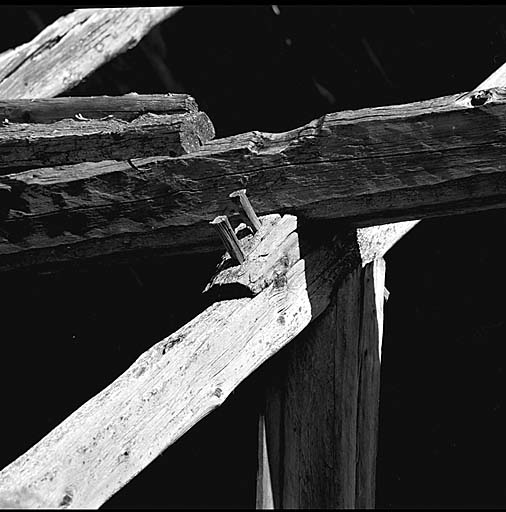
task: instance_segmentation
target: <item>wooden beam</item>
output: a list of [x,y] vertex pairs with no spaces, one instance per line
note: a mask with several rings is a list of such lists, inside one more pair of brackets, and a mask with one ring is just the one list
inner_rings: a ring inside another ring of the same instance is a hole
[[[470,103],[471,96],[476,92],[498,88],[506,88],[506,63],[505,63],[471,91],[467,96],[467,98],[459,98],[462,104]],[[395,225],[399,223],[395,223],[384,225],[384,229],[389,231],[391,227],[391,232],[396,234],[390,246],[394,244],[403,236],[417,225],[420,221],[420,219],[410,220],[410,224]],[[375,238],[372,231],[370,231],[365,233],[365,237],[371,240]],[[390,242],[388,238],[385,241],[388,245]],[[382,232],[380,236],[385,235]]]
[[379,357],[383,320],[384,260],[380,258],[363,267],[360,263],[345,278],[334,293],[329,307],[285,348],[264,365],[262,372],[266,383],[265,406],[260,418],[259,475],[257,483],[257,508],[313,508],[317,509],[374,508],[376,448],[379,395]]
[[164,115],[146,113],[129,122],[114,118],[98,119],[89,119],[79,116],[74,119],[65,119],[48,124],[8,123],[0,129],[0,174],[7,174],[22,169],[32,169],[45,166],[109,160],[125,160],[142,156],[169,155],[176,156],[194,151],[215,135],[214,128],[207,115],[201,111],[195,113]]
[[5,124],[5,120],[11,123],[50,123],[64,119],[75,119],[81,117],[87,119],[101,119],[111,117],[131,121],[144,114],[150,113],[162,115],[194,113],[198,111],[198,107],[194,98],[186,94],[160,94],[142,95],[131,93],[122,96],[61,97],[46,99],[34,99],[0,100],[0,121]]
[[505,89],[492,91],[486,101],[474,106],[462,94],[410,104],[329,114],[301,128],[280,134],[252,132],[209,142],[196,152],[178,157],[135,159],[132,166],[125,162],[105,162],[39,169],[0,177],[0,182],[12,188],[9,217],[1,223],[0,268],[47,262],[59,262],[135,249],[160,248],[175,253],[217,249],[206,223],[228,208],[228,193],[246,186],[253,205],[260,215],[276,211],[296,213],[304,221],[336,221],[357,227],[418,218],[476,211],[506,206],[505,152],[506,108]]
[[[141,355],[133,365],[105,389],[82,406],[32,448],[0,472],[0,504],[5,507],[88,508],[98,507],[197,422],[222,403],[237,385],[260,365],[290,341],[327,308],[335,288],[345,275],[361,261],[359,245],[352,231],[335,235],[331,234],[317,247],[309,251],[304,243],[300,245],[300,260],[276,274],[275,279],[256,295],[222,300],[213,304],[191,321]],[[270,247],[282,261],[286,254],[275,247]],[[255,265],[255,260],[247,260],[244,265]],[[272,241],[280,238],[273,234]]]
[[[382,258],[374,259],[374,253],[380,254],[419,222],[415,221],[358,229],[356,233],[364,261],[375,260],[363,267],[359,265],[340,286],[331,305],[291,343],[264,365],[263,374],[266,381],[265,404],[259,418],[259,449],[257,491],[257,508],[375,508],[375,465],[377,441],[381,343],[383,328],[383,304],[389,295],[384,285],[385,263]],[[458,100],[463,105],[478,106],[492,99],[495,91],[487,91],[483,94],[473,94],[484,88],[482,84]],[[496,83],[505,73],[505,65],[485,83],[492,87],[505,84]]]
[[119,54],[133,47],[155,26],[179,11],[182,7],[172,7],[79,9],[55,21],[31,41],[16,48],[7,51],[0,55],[0,99],[6,99],[52,97],[72,88],[96,69]]
[[362,311],[359,344],[359,371],[357,417],[357,434],[355,508],[364,509],[375,508],[376,474],[376,464],[379,418],[380,366],[383,333],[384,315],[383,311],[385,299],[385,276],[386,266],[384,258],[379,258],[368,264],[363,270],[362,279]]

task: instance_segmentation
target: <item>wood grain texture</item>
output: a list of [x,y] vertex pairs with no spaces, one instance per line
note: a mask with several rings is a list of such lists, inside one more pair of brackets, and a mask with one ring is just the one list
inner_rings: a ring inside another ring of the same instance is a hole
[[482,82],[473,90],[475,92],[481,90],[483,90],[500,87],[506,87],[506,63],[501,66]]
[[344,253],[336,237],[322,243],[320,247],[308,253],[254,298],[244,297],[215,303],[187,324],[142,354],[133,365],[105,389],[82,406],[32,448],[0,472],[0,504],[6,506],[60,508],[97,508],[152,461],[159,454],[198,421],[222,403],[235,387],[265,361],[295,337],[310,322],[323,312],[329,304],[334,288],[350,265],[355,265],[358,251]]
[[7,51],[0,55],[0,99],[35,98],[45,98],[55,96],[73,87],[99,67],[117,55],[135,46],[152,28],[178,11],[182,7],[172,7],[79,9],[55,21],[31,41],[16,48]]
[[0,268],[11,268],[24,262],[57,262],[121,252],[130,249],[162,248],[175,254],[220,247],[206,223],[230,208],[229,192],[247,187],[249,198],[259,215],[276,211],[293,213],[305,221],[337,221],[355,227],[369,226],[394,221],[475,211],[506,205],[506,175],[503,154],[506,144],[506,101],[498,92],[491,101],[477,107],[458,104],[459,95],[411,104],[329,114],[301,128],[283,134],[248,133],[208,142],[194,153],[176,157],[134,159],[135,168],[124,162],[99,162],[66,167],[45,168],[0,177],[0,182],[12,187],[9,216],[0,223]]
[[265,416],[262,414],[259,415],[258,434],[258,461],[257,474],[256,497],[256,509],[274,509],[274,501],[272,491],[271,461],[269,459],[267,448],[267,442],[265,426]]
[[356,471],[356,490],[355,509],[375,509],[376,479],[376,461],[378,437],[379,412],[380,374],[381,346],[383,334],[385,291],[385,275],[386,267],[384,259],[379,258],[368,264],[363,270],[362,317],[359,344],[360,361],[359,370],[359,393],[358,397]]
[[194,113],[198,111],[198,107],[194,98],[186,94],[160,94],[142,95],[131,93],[121,96],[62,97],[45,99],[28,99],[0,100],[0,121],[7,120],[12,123],[50,123],[64,119],[74,119],[79,115],[87,119],[98,119],[110,117],[131,121],[144,114],[179,114]]
[[379,359],[378,354],[382,333],[382,301],[384,285],[384,260],[377,260],[364,266],[355,266],[339,285],[328,308],[287,346],[263,367],[266,377],[265,408],[261,415],[258,477],[257,484],[257,508],[313,508],[317,509],[374,508],[375,474],[379,380]]
[[170,155],[176,156],[195,151],[205,142],[213,138],[215,134],[213,125],[206,114],[202,112],[166,115],[146,113],[129,122],[121,119],[86,120],[66,119],[47,124],[19,123],[10,123],[0,127],[0,173],[7,174],[14,172],[18,169],[31,169],[52,165],[63,165],[84,162],[98,162],[106,160],[125,160],[142,156]]
[[[365,233],[358,233],[358,235],[368,239],[373,245],[380,242],[383,235],[387,235],[384,239],[387,244],[393,245],[403,236],[417,225],[421,219],[417,219],[402,223],[394,223],[383,225],[381,230],[376,234],[380,236],[375,236],[374,227],[370,228]],[[457,103],[467,106],[474,106],[471,101],[472,96],[477,92],[506,87],[506,63],[501,66],[482,82],[464,97],[458,98]],[[393,235],[393,242],[390,244],[389,235]],[[450,211],[449,214],[454,213]]]
[[256,295],[274,281],[278,275],[282,274],[296,262],[300,259],[300,250],[297,233],[297,217],[290,215],[285,215],[272,214],[263,217],[259,231],[241,238],[240,245],[246,257],[246,264],[240,265],[234,264],[229,254],[225,255],[217,269],[216,273],[208,284],[204,291],[208,293],[218,293],[228,285],[241,286],[253,295]]

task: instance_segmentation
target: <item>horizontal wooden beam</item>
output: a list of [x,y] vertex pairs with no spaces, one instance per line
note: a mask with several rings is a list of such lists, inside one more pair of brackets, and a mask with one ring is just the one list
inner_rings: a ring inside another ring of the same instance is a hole
[[186,94],[160,94],[142,95],[131,93],[121,96],[62,97],[46,99],[32,99],[0,100],[0,122],[21,123],[50,123],[64,119],[103,119],[110,116],[119,119],[130,121],[146,113],[159,114],[178,114],[193,113],[198,111],[198,107],[194,98]]
[[[277,276],[255,297],[222,298],[180,329],[155,345],[139,357],[133,365],[105,389],[82,406],[32,448],[0,472],[0,505],[5,507],[97,508],[197,422],[222,403],[238,384],[323,312],[330,302],[334,289],[358,263],[368,263],[360,255],[362,250],[353,230],[339,234],[330,232],[320,245],[312,249],[300,239],[298,259],[278,268]],[[274,233],[269,244],[263,243],[262,250],[283,262],[289,244],[276,245],[280,240],[302,236],[294,220],[284,218],[273,223],[273,232],[279,228],[283,235]],[[261,236],[249,250],[244,267],[261,264],[262,255],[254,256],[255,249],[265,238]]]
[[468,96],[457,95],[409,104],[341,112],[327,115],[301,128],[280,134],[252,132],[209,142],[196,152],[178,157],[134,159],[133,166],[125,162],[104,162],[40,169],[0,177],[0,183],[10,187],[9,214],[0,224],[0,267],[5,269],[28,264],[69,261],[89,257],[123,253],[128,250],[156,248],[175,253],[216,250],[220,242],[207,223],[218,215],[230,212],[229,192],[246,187],[252,204],[260,215],[276,211],[296,213],[303,221],[336,221],[356,227],[434,216],[476,211],[506,206],[505,152],[506,106],[504,89],[494,89],[479,105]]
[[[421,219],[417,219],[401,223],[383,224],[380,228],[380,230],[376,232],[374,227],[357,230],[357,236],[370,241],[374,245],[379,242],[390,246],[395,244],[398,240],[417,225]],[[481,91],[506,87],[506,63],[501,66],[469,93],[458,100],[462,104],[471,103],[472,98],[476,104],[475,93]],[[385,289],[385,300],[388,300],[389,292]],[[375,233],[379,234],[379,238],[376,238]],[[383,242],[379,241],[383,238]]]
[[171,7],[79,9],[57,20],[45,29],[31,41],[16,48],[7,51],[0,55],[0,99],[33,98],[41,98],[55,96],[73,87],[99,67],[121,53],[133,47],[155,26],[180,10],[182,7]]
[[81,116],[74,119],[65,119],[48,124],[18,123],[7,123],[0,130],[0,174],[8,174],[21,169],[85,162],[98,162],[106,160],[125,160],[142,156],[167,155],[176,156],[194,151],[215,135],[214,128],[208,116],[202,112],[183,114],[161,115],[146,113],[129,122],[117,118],[95,119],[88,119]]

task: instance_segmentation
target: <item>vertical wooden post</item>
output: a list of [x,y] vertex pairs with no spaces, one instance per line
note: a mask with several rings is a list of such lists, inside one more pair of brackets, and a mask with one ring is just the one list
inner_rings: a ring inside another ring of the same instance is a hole
[[256,498],[256,508],[262,510],[275,508],[274,505],[272,488],[271,463],[268,457],[266,440],[267,441],[265,426],[265,417],[263,413],[259,414],[258,435],[258,464]]
[[286,347],[265,365],[265,402],[260,420],[257,492],[257,508],[373,508],[375,491],[375,465],[378,417],[380,348],[383,324],[384,281],[385,263],[381,258],[363,267],[359,264],[341,284],[327,310]]
[[357,440],[357,456],[356,499],[355,508],[375,508],[375,487],[378,428],[381,347],[383,332],[383,310],[385,298],[385,260],[378,259],[365,266],[363,273],[363,296],[362,321],[360,335],[360,359]]

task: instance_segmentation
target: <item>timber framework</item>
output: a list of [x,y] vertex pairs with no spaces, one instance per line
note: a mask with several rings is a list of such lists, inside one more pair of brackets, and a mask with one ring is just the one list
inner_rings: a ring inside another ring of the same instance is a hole
[[[225,252],[204,293],[211,304],[197,316],[146,351],[123,373],[16,460],[0,471],[0,506],[32,508],[98,508],[201,419],[223,403],[233,390],[284,346],[290,345],[282,369],[265,382],[264,408],[258,419],[257,508],[374,508],[380,365],[384,302],[387,298],[384,254],[423,218],[506,207],[506,66],[500,68],[473,91],[407,104],[332,113],[285,133],[250,132],[216,140],[212,121],[188,94],[138,95],[56,98],[103,63],[92,58],[98,44],[113,41],[108,58],[135,45],[153,27],[180,9],[175,7],[159,8],[79,9],[46,28],[34,40],[0,56],[0,271],[54,268],[100,258],[122,263],[141,250],[162,250],[169,255]],[[72,59],[61,59],[67,47],[77,40],[84,40]],[[301,426],[318,423],[318,432],[303,433]],[[297,337],[305,338],[302,346],[289,343]]]

